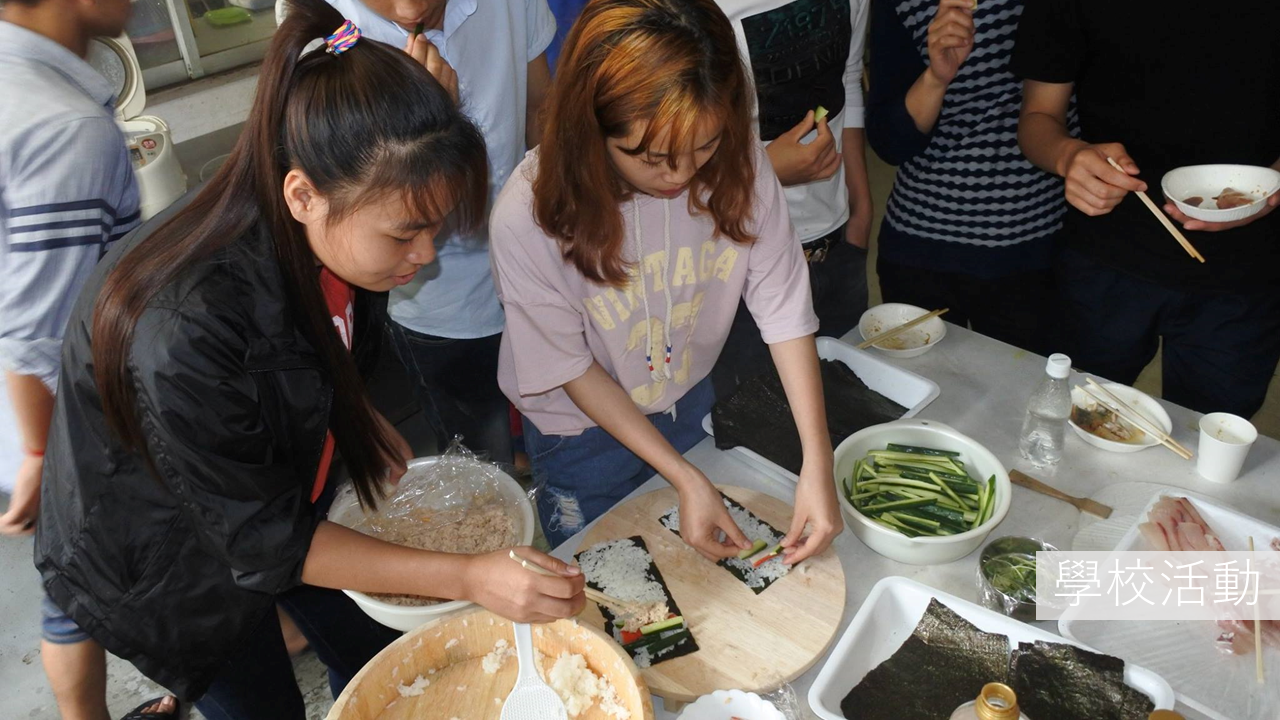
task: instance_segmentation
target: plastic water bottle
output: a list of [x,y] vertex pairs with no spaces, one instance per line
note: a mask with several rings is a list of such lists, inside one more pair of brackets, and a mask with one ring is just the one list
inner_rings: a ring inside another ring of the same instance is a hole
[[1020,436],[1019,447],[1021,455],[1037,467],[1055,464],[1061,460],[1067,420],[1071,409],[1071,397],[1068,384],[1071,362],[1068,356],[1058,353],[1050,356],[1046,366],[1046,376],[1029,399],[1024,422]]

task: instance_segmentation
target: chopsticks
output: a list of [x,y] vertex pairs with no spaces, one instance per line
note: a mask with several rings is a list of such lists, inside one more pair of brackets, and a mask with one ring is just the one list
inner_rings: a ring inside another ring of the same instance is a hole
[[856,346],[859,349],[866,349],[882,341],[896,336],[901,333],[933,318],[938,317],[948,312],[949,308],[932,311],[921,316],[866,340]]
[[1109,407],[1123,419],[1154,437],[1163,445],[1179,456],[1186,460],[1192,460],[1193,453],[1176,441],[1166,433],[1156,424],[1140,412],[1100,385],[1092,378],[1086,378],[1089,387],[1081,386],[1081,390],[1105,407]]
[[[1191,257],[1204,264],[1205,259],[1156,205],[1144,191],[1135,191],[1138,197]],[[1108,157],[1107,162],[1118,171],[1127,174],[1113,158]]]
[[[1254,631],[1255,643],[1256,675],[1257,683],[1261,685],[1265,683],[1265,676],[1263,654],[1262,636],[1260,616],[1260,608],[1255,600],[1254,607]],[[1255,548],[1254,543],[1254,537],[1248,536],[1248,547],[1250,552],[1254,552]]]
[[[616,610],[620,610],[627,614],[639,614],[647,609],[643,603],[628,601],[615,598],[587,586],[583,591],[588,599]],[[509,551],[509,557],[522,565],[525,569],[542,575],[555,577],[557,575],[519,556],[514,549]]]

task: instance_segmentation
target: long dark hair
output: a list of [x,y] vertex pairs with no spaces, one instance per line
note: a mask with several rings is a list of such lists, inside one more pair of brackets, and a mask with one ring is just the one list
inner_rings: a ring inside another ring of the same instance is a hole
[[620,287],[628,279],[623,259],[624,225],[618,205],[627,196],[615,175],[605,149],[605,138],[627,136],[633,122],[648,122],[646,133],[633,154],[644,153],[665,128],[672,148],[667,161],[674,169],[681,151],[691,146],[698,121],[718,116],[724,123],[718,148],[710,160],[693,176],[689,193],[691,210],[711,213],[719,233],[740,244],[755,240],[749,230],[754,182],[749,89],[731,23],[713,0],[590,0],[568,34],[557,68],[556,79],[545,106],[546,121],[539,151],[539,168],[533,186],[535,216],[540,226],[559,241],[563,255],[587,279]]
[[[380,477],[394,451],[375,419],[357,364],[334,330],[319,283],[315,260],[302,225],[293,219],[282,195],[283,179],[292,168],[304,172],[329,204],[329,222],[336,222],[360,204],[396,191],[424,220],[439,221],[455,207],[458,227],[468,230],[483,221],[487,196],[487,166],[483,138],[426,70],[400,50],[364,38],[339,56],[326,52],[324,43],[304,53],[309,43],[334,32],[345,19],[323,0],[291,0],[290,12],[277,31],[262,66],[254,102],[244,130],[230,158],[202,192],[123,257],[104,282],[93,319],[92,344],[95,377],[107,423],[126,446],[152,461],[139,419],[128,365],[137,322],[156,293],[179,277],[193,263],[259,229],[271,236],[293,322],[316,351],[335,392],[328,422],[362,503],[373,507],[381,495]],[[381,329],[360,322],[356,339],[377,342]]]

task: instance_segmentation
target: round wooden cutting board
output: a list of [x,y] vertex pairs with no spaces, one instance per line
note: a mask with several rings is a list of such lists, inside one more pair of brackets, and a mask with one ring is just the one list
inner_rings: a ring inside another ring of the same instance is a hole
[[[652,692],[668,701],[667,706],[686,703],[718,689],[739,689],[751,692],[771,691],[783,682],[791,682],[815,664],[834,637],[843,613],[846,587],[843,571],[833,548],[801,564],[757,596],[727,570],[708,561],[659,523],[659,518],[679,502],[674,488],[666,488],[629,500],[602,517],[583,539],[579,552],[603,541],[642,535],[674,600],[684,615],[700,649],[692,654],[659,663],[641,671]],[[735,486],[718,486],[722,492],[785,534],[792,517],[792,506],[763,493]],[[580,617],[582,623],[603,629],[604,621],[597,606],[590,602]]]

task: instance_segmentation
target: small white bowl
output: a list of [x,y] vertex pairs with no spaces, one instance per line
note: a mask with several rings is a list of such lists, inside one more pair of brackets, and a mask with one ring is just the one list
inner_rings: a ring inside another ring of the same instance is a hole
[[[946,336],[946,323],[935,317],[894,337],[872,346],[877,350],[893,357],[905,359],[923,355]],[[862,339],[866,340],[924,315],[930,311],[913,305],[898,303],[885,303],[866,310],[859,320],[859,329]]]
[[[928,420],[911,419],[896,421],[866,428],[850,436],[837,447],[834,454],[834,475],[841,506],[849,520],[848,527],[863,543],[876,552],[895,561],[917,565],[939,565],[957,560],[978,549],[992,530],[1006,518],[1011,502],[1011,483],[1006,469],[994,454],[972,439],[944,424]],[[844,494],[843,480],[852,474],[854,465],[871,450],[884,449],[890,442],[959,452],[961,460],[975,478],[983,480],[995,475],[995,506],[991,517],[979,527],[952,536],[911,538],[877,524],[853,507]]]
[[736,717],[745,720],[786,720],[785,716],[771,703],[763,699],[759,695],[738,690],[717,690],[710,694],[700,697],[693,703],[687,706],[679,716],[677,720],[729,720]]
[[[1166,410],[1158,402],[1148,395],[1131,387],[1115,383],[1102,383],[1103,387],[1156,423],[1167,434],[1172,433],[1172,421]],[[1144,436],[1139,443],[1126,443],[1109,440],[1095,435],[1078,426],[1074,421],[1068,420],[1070,427],[1087,444],[1110,452],[1123,453],[1137,452],[1160,444],[1158,440],[1144,429]],[[1092,404],[1092,398],[1084,392],[1080,386],[1072,390],[1072,402],[1074,406],[1086,408]]]
[[[450,615],[471,607],[472,603],[463,599],[422,606],[402,606],[379,600],[360,592],[343,589],[344,593],[351,597],[360,608],[374,620],[388,627],[403,631],[412,630],[427,622]],[[495,469],[501,494],[519,508],[517,516],[513,518],[519,545],[529,546],[533,541],[536,522],[532,505],[524,490],[512,477]],[[347,487],[340,491],[328,514],[328,519],[348,527],[356,521],[361,509],[353,492]],[[438,462],[439,457],[425,457],[412,460],[407,463],[409,473],[421,472]]]
[[[1161,180],[1163,196],[1189,217],[1208,222],[1233,222],[1253,216],[1264,208],[1266,198],[1280,190],[1280,172],[1270,168],[1244,165],[1216,164],[1180,167],[1166,173]],[[1201,197],[1207,202],[1218,195],[1228,187],[1254,196],[1256,200],[1251,204],[1224,210],[1191,206],[1184,201],[1191,197]]]

